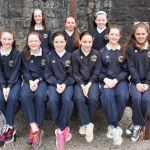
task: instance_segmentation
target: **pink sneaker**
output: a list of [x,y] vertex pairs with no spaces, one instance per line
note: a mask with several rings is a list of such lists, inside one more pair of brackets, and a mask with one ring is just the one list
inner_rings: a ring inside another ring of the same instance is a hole
[[72,135],[71,135],[69,127],[66,127],[64,130],[64,137],[65,141],[69,141],[71,139]]
[[33,139],[32,129],[30,127],[30,133],[28,137],[27,138],[26,142],[28,145],[32,145]]
[[65,146],[65,142],[64,133],[60,134],[58,133],[58,129],[55,130],[56,140],[56,145],[59,150],[63,150]]

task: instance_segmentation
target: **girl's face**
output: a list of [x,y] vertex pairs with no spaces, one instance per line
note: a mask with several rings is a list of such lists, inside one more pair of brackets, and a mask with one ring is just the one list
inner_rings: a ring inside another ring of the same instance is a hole
[[70,17],[69,16],[66,20],[65,24],[65,28],[69,31],[73,31],[76,26],[76,23],[74,18]]
[[61,35],[55,37],[53,42],[55,50],[58,52],[62,52],[65,48],[66,44],[65,38]]
[[120,32],[120,30],[116,28],[112,28],[111,30],[110,28],[109,34],[108,32],[107,36],[109,40],[109,43],[113,44],[117,44],[119,41],[121,37]]
[[93,37],[90,35],[84,35],[80,41],[80,43],[81,47],[84,52],[89,53],[91,49],[93,42]]
[[14,38],[12,34],[8,32],[3,32],[0,38],[1,44],[2,42],[2,47],[8,49],[9,47],[10,49],[14,41]]
[[34,19],[36,23],[37,24],[41,24],[42,22],[43,17],[42,16],[42,11],[37,9],[37,10],[34,11]]
[[145,28],[139,27],[138,27],[135,31],[134,35],[136,40],[139,44],[142,44],[146,42],[148,34]]
[[95,23],[96,23],[98,28],[101,29],[103,29],[106,25],[106,24],[108,21],[107,17],[105,16],[107,15],[101,14],[100,14],[96,16]]
[[39,35],[32,34],[28,36],[28,45],[31,51],[35,51],[39,50],[41,42],[38,36]]

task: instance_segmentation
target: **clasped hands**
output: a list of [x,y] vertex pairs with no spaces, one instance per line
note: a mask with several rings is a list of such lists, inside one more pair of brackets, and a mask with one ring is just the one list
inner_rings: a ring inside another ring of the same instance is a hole
[[117,79],[113,79],[105,78],[104,80],[105,86],[104,84],[104,88],[114,88],[118,82]]

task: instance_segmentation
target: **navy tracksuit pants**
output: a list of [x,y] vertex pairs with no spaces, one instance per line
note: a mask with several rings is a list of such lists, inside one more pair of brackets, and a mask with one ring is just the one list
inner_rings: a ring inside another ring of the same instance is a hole
[[56,90],[56,86],[52,85],[49,85],[48,90],[49,96],[49,100],[47,104],[47,106],[50,110],[52,117],[53,121],[60,129],[62,131],[67,127],[70,121],[70,118],[73,110],[74,104],[72,100],[73,96],[73,85],[69,86],[67,86],[63,93],[59,94]]
[[99,88],[98,83],[93,83],[89,90],[88,94],[88,98],[86,98],[83,94],[82,88],[76,83],[74,87],[74,101],[76,105],[78,111],[78,115],[79,121],[80,126],[83,126],[89,124],[92,120],[95,115],[96,111],[98,110],[99,102],[98,103],[99,95]]
[[129,84],[128,80],[124,80],[120,82],[113,88],[104,88],[104,84],[102,81],[100,84],[101,87],[100,88],[101,93],[100,97],[103,109],[104,109],[107,120],[109,124],[115,126],[113,127],[117,127],[118,125],[118,123],[121,119],[123,115],[126,105],[127,102],[129,98]]
[[150,109],[150,87],[148,87],[148,89],[143,93],[139,92],[137,89],[135,84],[133,83],[131,83],[130,89],[130,93],[132,97],[132,107],[131,105],[132,111],[132,116],[133,124],[135,125],[146,126],[146,124],[145,119],[147,114]]

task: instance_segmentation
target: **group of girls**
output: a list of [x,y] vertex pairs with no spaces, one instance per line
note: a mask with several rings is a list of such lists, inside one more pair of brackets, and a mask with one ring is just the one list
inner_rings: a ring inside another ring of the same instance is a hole
[[[2,30],[0,36],[0,97],[0,110],[5,114],[8,126],[6,132],[0,137],[0,146],[13,141],[16,131],[14,128],[14,116],[18,107],[19,103],[21,103],[22,110],[25,118],[30,126],[30,131],[26,143],[37,149],[41,144],[41,139],[44,133],[40,126],[43,120],[45,108],[49,108],[53,121],[58,127],[55,131],[57,148],[61,150],[65,148],[65,141],[70,140],[72,136],[70,132],[69,124],[71,115],[75,104],[78,112],[79,126],[79,133],[85,136],[86,142],[91,142],[94,137],[93,131],[94,127],[92,120],[99,106],[99,98],[105,112],[108,123],[107,133],[107,137],[113,140],[114,145],[120,145],[122,142],[122,135],[123,131],[119,125],[119,122],[123,115],[129,96],[129,90],[132,97],[132,123],[126,128],[126,133],[131,135],[132,141],[137,141],[142,127],[146,125],[145,120],[146,115],[149,109],[150,99],[149,100],[150,92],[150,48],[148,39],[149,33],[149,29],[147,25],[143,23],[139,23],[134,26],[132,33],[126,47],[120,44],[121,33],[122,33],[120,26],[114,25],[107,26],[108,22],[107,14],[103,11],[97,12],[94,17],[95,28],[92,32],[86,31],[82,32],[79,37],[79,31],[74,17],[68,16],[65,20],[65,29],[52,34],[45,24],[45,16],[41,9],[36,9],[33,12],[25,47],[21,53],[16,50],[14,35],[10,30]],[[130,76],[130,87],[128,77]]]

